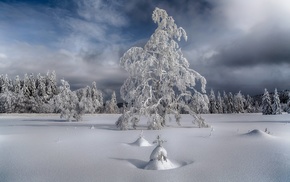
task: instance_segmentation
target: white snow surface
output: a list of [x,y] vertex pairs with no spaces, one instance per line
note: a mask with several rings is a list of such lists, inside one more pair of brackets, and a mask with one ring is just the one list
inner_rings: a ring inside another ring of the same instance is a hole
[[[82,122],[66,122],[59,119],[59,115],[33,114],[0,114],[0,182],[19,182],[66,181],[74,182],[87,181],[175,181],[205,181],[222,182],[226,181],[235,182],[253,181],[257,182],[290,181],[290,115],[232,114],[224,115],[220,114],[202,115],[213,128],[196,128],[191,124],[192,118],[187,115],[183,115],[181,120],[182,128],[174,122],[168,122],[168,127],[161,130],[146,130],[146,118],[141,118],[141,126],[135,130],[121,131],[117,130],[114,124],[120,115],[85,115]],[[170,161],[178,168],[167,170],[143,170],[150,160],[150,155],[155,146],[149,147],[135,147],[127,144],[137,139],[141,129],[144,130],[144,136],[151,144],[159,134],[167,142],[162,145],[166,150]],[[264,133],[266,127],[270,134]],[[93,125],[95,129],[90,129]]]

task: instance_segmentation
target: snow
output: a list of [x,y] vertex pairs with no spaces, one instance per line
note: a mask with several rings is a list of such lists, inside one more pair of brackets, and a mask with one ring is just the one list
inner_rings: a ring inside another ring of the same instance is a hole
[[143,147],[152,146],[152,144],[151,144],[143,137],[139,137],[136,141],[130,144],[130,145],[135,146]]
[[[39,114],[0,114],[0,181],[19,181],[23,182],[46,181],[160,181],[253,181],[257,182],[284,181],[290,181],[290,118],[288,114],[276,115],[248,114],[230,114],[226,115],[220,114],[202,115],[213,128],[194,128],[191,122],[192,118],[188,115],[183,115],[181,120],[182,128],[174,122],[169,122],[167,127],[162,130],[145,130],[147,119],[141,118],[140,125],[136,130],[120,131],[113,125],[120,115],[109,114],[97,115],[85,115],[82,122],[67,122],[59,119],[59,115]],[[166,142],[162,146],[166,149],[169,161],[178,168],[167,170],[144,170],[145,166],[149,164],[151,154],[156,146],[140,147],[125,145],[137,139],[142,129],[144,130],[144,137],[151,144],[159,134]],[[266,127],[270,134],[264,132]]]

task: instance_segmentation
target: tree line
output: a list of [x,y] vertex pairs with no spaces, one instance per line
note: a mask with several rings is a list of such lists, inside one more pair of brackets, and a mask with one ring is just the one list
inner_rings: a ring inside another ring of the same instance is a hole
[[208,103],[208,107],[201,107],[200,104],[195,104],[198,100],[196,96],[193,96],[193,102],[189,104],[193,107],[195,112],[200,113],[224,114],[231,113],[262,113],[265,115],[271,115],[282,114],[282,112],[286,112],[290,113],[290,93],[285,92],[288,96],[285,103],[280,102],[280,97],[276,88],[273,94],[269,94],[266,88],[262,96],[257,96],[254,98],[248,95],[244,96],[240,91],[235,94],[230,93],[232,92],[227,93],[224,91],[222,95],[217,91],[217,96],[211,88],[210,94],[209,92],[207,103]]
[[[36,78],[33,74],[25,74],[22,80],[18,75],[12,80],[6,75],[0,75],[0,113],[60,113],[62,117],[68,120],[74,119],[77,120],[81,120],[81,116],[86,113],[111,113],[116,114],[128,110],[128,109],[124,103],[120,109],[118,106],[115,92],[114,91],[110,99],[104,102],[103,93],[97,89],[96,82],[93,82],[91,86],[87,86],[78,90],[72,91],[68,82],[63,79],[58,87],[56,72],[52,71],[45,75],[37,74]],[[219,92],[215,93],[212,89],[208,95],[201,94],[197,92],[192,95],[191,99],[186,103],[195,113],[202,114],[210,113],[215,114],[246,113],[257,113],[261,112],[266,115],[271,114],[280,114],[283,112],[290,112],[290,97],[288,97],[288,102],[284,104],[280,102],[279,95],[276,89],[272,97],[268,92],[266,88],[260,102],[258,99],[253,99],[250,95],[245,96],[240,92],[235,94],[223,92],[223,95]],[[187,113],[187,111],[181,111],[181,113]]]
[[25,74],[22,80],[18,75],[14,79],[10,79],[7,74],[5,75],[0,75],[0,113],[60,113],[62,118],[63,117],[69,120],[73,118],[77,120],[81,120],[81,115],[87,113],[120,113],[119,109],[117,105],[116,93],[112,93],[112,99],[105,102],[103,100],[103,93],[97,89],[96,82],[93,82],[91,86],[72,91],[68,82],[62,79],[59,87],[55,70],[44,75],[38,74],[35,78],[34,74]]

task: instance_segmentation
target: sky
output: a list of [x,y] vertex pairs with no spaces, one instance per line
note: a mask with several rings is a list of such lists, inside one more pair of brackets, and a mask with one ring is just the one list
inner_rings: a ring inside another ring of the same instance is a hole
[[0,74],[8,74],[11,79],[18,75],[22,78],[25,73],[44,74],[48,71],[56,70],[57,78],[68,80],[73,90],[90,85],[93,81],[97,82],[97,87],[103,91],[105,95],[110,95],[114,91],[118,94],[121,86],[128,75],[119,65],[119,58],[131,47],[144,45],[157,27],[150,18],[156,6],[163,9],[174,18],[177,25],[183,27],[187,33],[189,40],[180,42],[181,50],[190,63],[190,67],[205,77],[207,81],[207,91],[223,91],[236,93],[240,91],[244,94],[254,95],[263,93],[265,87],[271,92],[276,88],[280,90],[290,89],[290,0],[158,0],[40,0],[0,0]]

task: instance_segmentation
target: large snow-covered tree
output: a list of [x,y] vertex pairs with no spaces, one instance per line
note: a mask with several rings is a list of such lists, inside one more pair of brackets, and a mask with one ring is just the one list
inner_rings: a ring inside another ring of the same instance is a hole
[[262,111],[263,115],[270,115],[272,114],[271,99],[269,94],[266,88],[264,91],[264,95],[262,97]]
[[278,95],[277,89],[275,89],[273,99],[272,109],[272,113],[273,115],[282,114],[281,103],[280,104],[279,93]]
[[183,55],[177,42],[183,38],[187,41],[187,36],[184,29],[176,25],[173,18],[167,14],[165,10],[157,8],[153,11],[152,18],[158,26],[144,47],[132,47],[121,57],[120,62],[121,67],[125,69],[129,74],[129,76],[121,88],[121,96],[128,104],[129,110],[120,117],[116,123],[117,127],[121,129],[127,129],[134,126],[138,123],[140,114],[148,117],[148,129],[160,129],[166,125],[166,114],[174,114],[178,124],[180,121],[180,109],[188,111],[195,119],[199,127],[204,127],[208,126],[201,117],[197,116],[186,104],[191,99],[193,92],[199,92],[195,88],[197,79],[201,82],[201,92],[205,94],[206,79],[197,72],[189,68],[189,64],[187,60]]

